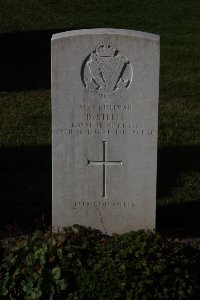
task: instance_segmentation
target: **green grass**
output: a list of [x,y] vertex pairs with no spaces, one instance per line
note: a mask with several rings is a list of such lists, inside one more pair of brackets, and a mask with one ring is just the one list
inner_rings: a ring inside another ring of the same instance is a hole
[[[24,32],[28,35],[30,31],[40,31],[51,30],[58,32],[69,29],[92,28],[102,27],[125,28],[155,33],[161,36],[160,98],[159,115],[159,137],[158,142],[159,146],[158,165],[158,204],[164,206],[183,203],[199,203],[200,197],[200,179],[198,162],[199,158],[200,132],[199,122],[200,118],[199,92],[200,72],[200,0],[194,0],[151,0],[126,0],[110,1],[106,0],[98,1],[90,0],[86,1],[76,0],[44,1],[32,0],[0,0],[0,38],[8,35]],[[14,91],[0,91],[0,124],[1,128],[0,135],[0,148],[11,147],[51,145],[51,124],[50,89]],[[46,59],[44,52],[39,60]],[[12,53],[15,55],[15,48]]]
[[199,127],[200,114],[199,99],[196,97],[185,97],[181,98],[178,97],[173,99],[166,99],[166,101],[160,101],[159,112],[159,139],[158,139],[160,147],[173,146],[200,145],[200,137],[199,133],[200,125]]
[[186,0],[179,1],[167,0],[162,1],[158,0],[154,0],[150,2],[146,0],[141,1],[137,0],[128,0],[125,2],[121,0],[116,1],[112,0],[108,1],[104,0],[99,1],[91,0],[84,1],[78,0],[58,0],[60,1],[46,0],[41,1],[35,0],[0,0],[1,9],[0,16],[0,32],[26,31],[46,29],[59,28],[102,27],[111,27],[137,29],[148,31],[149,29],[162,34],[178,32],[182,34],[191,33],[198,33],[199,19],[199,0],[193,0],[190,1]]
[[0,136],[0,143],[1,147],[9,147],[37,145],[45,145],[51,143],[51,117],[50,94],[50,90],[37,90],[35,91],[5,92],[0,92],[0,104],[1,108],[0,123],[1,127]]

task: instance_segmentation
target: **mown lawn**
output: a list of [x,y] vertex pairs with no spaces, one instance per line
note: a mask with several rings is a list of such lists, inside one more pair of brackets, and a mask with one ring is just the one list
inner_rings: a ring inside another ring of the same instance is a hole
[[[44,146],[51,145],[50,69],[50,38],[52,33],[73,29],[105,27],[110,28],[125,28],[155,33],[161,36],[160,100],[159,113],[158,186],[158,227],[180,228],[185,231],[200,227],[198,216],[200,212],[200,177],[199,170],[200,128],[199,124],[200,114],[199,98],[200,64],[200,2],[196,0],[156,0],[98,1],[90,0],[86,1],[74,0],[47,1],[31,0],[0,0],[0,45],[2,53],[0,57],[0,161],[1,173],[0,178],[2,185],[0,196],[3,206],[1,219],[6,223],[11,222],[14,215],[17,223],[22,217],[16,218],[15,208],[30,200],[34,213],[26,218],[40,218],[45,212],[45,206],[40,207],[41,200],[45,202],[51,188],[49,183],[51,174],[45,173],[46,157],[50,158],[49,153]],[[23,183],[29,172],[34,173],[27,185]],[[38,173],[42,164],[42,175],[38,183]],[[27,211],[19,209],[18,215],[23,216]],[[43,151],[41,157],[37,147]],[[26,163],[23,156],[18,153],[25,153]],[[35,186],[39,194],[34,193]]]

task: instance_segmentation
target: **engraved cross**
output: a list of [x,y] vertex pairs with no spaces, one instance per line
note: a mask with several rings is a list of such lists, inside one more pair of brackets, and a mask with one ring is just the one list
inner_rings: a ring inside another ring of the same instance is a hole
[[107,141],[102,141],[103,145],[103,160],[101,161],[96,161],[88,160],[88,166],[93,166],[91,165],[98,166],[103,166],[103,198],[107,198],[107,194],[106,177],[106,168],[107,166],[118,165],[122,165],[122,160],[120,161],[108,161],[107,158]]

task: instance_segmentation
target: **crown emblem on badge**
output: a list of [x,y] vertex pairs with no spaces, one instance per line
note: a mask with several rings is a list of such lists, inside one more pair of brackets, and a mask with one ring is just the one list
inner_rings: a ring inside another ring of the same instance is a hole
[[115,99],[121,96],[124,91],[127,90],[131,83],[132,79],[132,68],[131,64],[127,58],[123,56],[111,42],[107,37],[103,42],[96,46],[95,51],[91,52],[88,59],[87,59],[82,66],[83,82],[87,90],[92,93],[97,94],[102,97],[106,98]]
[[116,52],[116,49],[113,47],[111,41],[110,43],[108,39],[105,39],[104,42],[99,44],[96,48],[96,54],[100,57],[114,57]]

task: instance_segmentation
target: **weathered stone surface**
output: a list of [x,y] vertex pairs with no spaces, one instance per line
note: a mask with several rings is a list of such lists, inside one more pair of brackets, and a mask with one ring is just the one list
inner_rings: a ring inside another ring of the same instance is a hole
[[52,97],[53,135],[53,224],[54,228],[75,224],[80,224],[97,228],[110,234],[114,232],[123,233],[130,230],[155,228],[156,194],[157,144],[158,105],[159,89],[159,37],[156,35],[128,30],[101,29],[71,31],[53,35],[52,40]]

